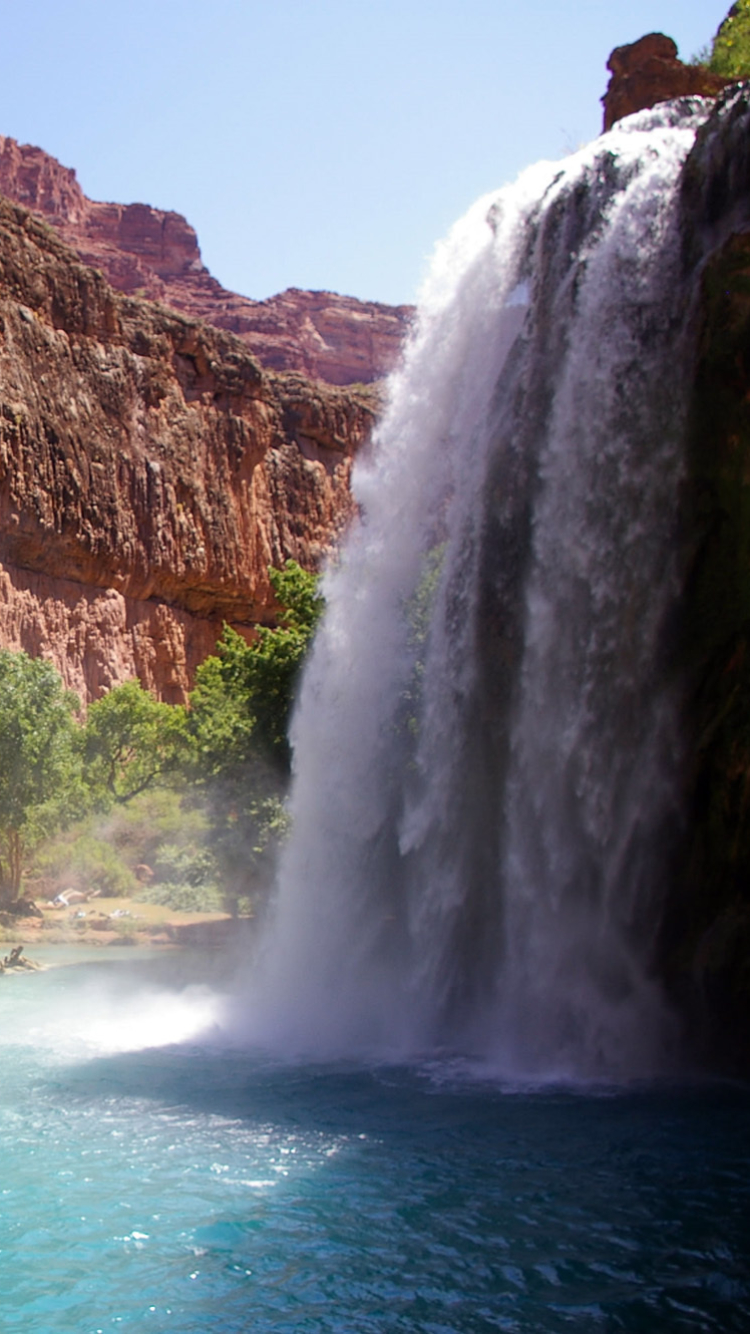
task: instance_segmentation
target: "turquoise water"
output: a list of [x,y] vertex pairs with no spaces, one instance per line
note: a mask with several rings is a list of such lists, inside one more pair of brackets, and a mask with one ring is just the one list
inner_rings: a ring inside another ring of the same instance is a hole
[[102,1331],[292,1331],[469,1333],[484,1331],[744,1331],[750,1328],[750,1089],[728,1084],[587,1091],[503,1089],[450,1059],[412,1068],[288,1065],[220,1046],[221,998],[213,987],[182,985],[177,963],[118,958],[115,964],[82,963],[37,975],[0,979],[3,1014],[0,1101],[0,1327],[5,1331]]

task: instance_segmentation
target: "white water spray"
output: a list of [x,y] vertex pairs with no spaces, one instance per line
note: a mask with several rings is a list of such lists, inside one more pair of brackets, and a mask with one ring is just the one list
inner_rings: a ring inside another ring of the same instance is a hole
[[370,458],[358,464],[354,486],[363,517],[324,584],[329,608],[307,671],[294,727],[294,833],[284,858],[275,912],[250,1009],[258,1032],[292,1050],[391,1055],[449,1047],[479,1054],[507,1072],[540,1075],[626,1075],[658,1067],[668,1027],[643,947],[658,917],[663,851],[676,810],[676,709],[660,667],[661,638],[679,589],[674,537],[685,384],[676,194],[680,171],[707,106],[695,99],[637,115],[562,164],[540,164],[511,187],[479,201],[438,249],[404,367],[389,383],[389,406]]

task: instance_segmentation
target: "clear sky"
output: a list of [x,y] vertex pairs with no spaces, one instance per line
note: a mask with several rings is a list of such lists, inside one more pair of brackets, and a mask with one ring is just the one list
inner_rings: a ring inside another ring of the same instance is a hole
[[532,161],[562,156],[599,133],[609,50],[654,30],[670,34],[686,60],[712,37],[731,0],[209,0],[0,0],[3,64],[0,82],[0,132],[42,147],[76,170],[86,194],[95,199],[145,202],[184,213],[197,229],[206,265],[230,289],[261,299],[288,286],[332,290],[393,303],[413,300],[433,244],[478,195],[505,183]]

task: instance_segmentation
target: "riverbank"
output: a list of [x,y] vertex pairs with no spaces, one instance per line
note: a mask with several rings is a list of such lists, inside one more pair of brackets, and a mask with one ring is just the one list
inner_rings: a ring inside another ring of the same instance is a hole
[[185,912],[131,898],[96,898],[96,900],[70,907],[53,907],[37,904],[41,916],[15,917],[0,913],[0,947],[22,945],[28,957],[33,957],[34,947],[55,945],[66,946],[77,945],[106,948],[135,948],[147,946],[166,949],[188,945],[209,948],[225,946],[235,939],[238,931],[250,929],[252,919],[245,918],[238,920],[223,912]]

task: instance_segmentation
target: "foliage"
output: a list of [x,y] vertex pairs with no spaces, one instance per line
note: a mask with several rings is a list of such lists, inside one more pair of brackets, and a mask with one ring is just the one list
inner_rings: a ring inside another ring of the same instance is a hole
[[166,906],[174,910],[187,912],[210,911],[220,906],[220,896],[215,884],[216,874],[216,863],[211,851],[202,844],[171,843],[161,845],[154,861],[154,882],[143,889],[138,897],[145,901]]
[[36,873],[55,878],[59,882],[65,879],[67,886],[87,891],[95,891],[107,897],[129,896],[137,889],[137,882],[132,868],[127,865],[110,842],[87,831],[85,827],[71,839],[60,839],[49,842],[36,856],[34,866]]
[[[108,895],[131,894],[136,888],[136,868],[143,863],[155,872],[155,883],[140,895],[191,908],[213,907],[220,891],[233,911],[248,904],[262,882],[267,882],[274,853],[288,826],[284,798],[290,760],[287,727],[298,674],[323,606],[315,578],[291,561],[269,573],[283,612],[278,628],[256,627],[251,643],[226,626],[216,653],[199,668],[189,708],[157,702],[135,679],[116,687],[90,707],[84,726],[77,726],[72,717],[76,697],[66,694],[52,665],[10,653],[0,654],[0,888],[20,890],[21,849],[36,833],[48,836],[33,866],[34,874]],[[54,832],[75,818],[79,825],[67,835]]]
[[72,716],[79,703],[73,694],[66,691],[54,667],[45,660],[31,658],[26,654],[1,650],[0,655],[0,894],[6,898],[17,898],[20,888],[24,847],[38,837],[41,827],[63,823],[79,807],[82,794],[79,765],[75,743],[76,726]]
[[737,0],[721,25],[713,41],[706,64],[711,71],[730,79],[742,79],[750,77],[750,0]]
[[175,773],[187,743],[185,711],[182,707],[159,702],[134,679],[111,689],[102,699],[90,705],[83,738],[83,751],[87,782],[94,802],[102,809],[112,804],[124,804]]
[[323,608],[316,577],[302,570],[295,561],[287,561],[283,569],[269,571],[275,593],[285,611],[277,628],[258,626],[250,643],[226,625],[215,654],[198,668],[195,688],[190,698],[189,725],[193,746],[190,768],[191,781],[204,790],[209,801],[214,850],[227,900],[233,909],[259,884],[267,879],[276,849],[288,826],[283,800],[291,759],[287,732],[298,676]]
[[[32,877],[47,880],[49,896],[67,887],[97,891],[104,897],[133,897],[184,911],[212,911],[219,905],[215,861],[205,842],[210,828],[205,809],[172,789],[155,788],[123,805],[115,805],[104,816],[90,814],[71,828],[53,835],[35,851],[30,868]],[[143,887],[135,873],[144,865],[156,875],[153,883]]]
[[253,640],[249,643],[227,625],[217,647],[218,655],[210,657],[197,669],[195,689],[190,698],[190,722],[198,762],[207,774],[226,776],[230,770],[260,756],[288,772],[291,760],[287,733],[296,684],[303,661],[323,609],[323,600],[317,590],[317,577],[302,570],[296,562],[288,560],[282,570],[269,570],[273,588],[284,610],[279,627],[256,626]]
[[221,896],[215,885],[196,885],[188,883],[163,882],[153,884],[142,890],[138,896],[140,901],[166,907],[173,911],[189,913],[212,912],[221,908]]
[[180,885],[184,884],[196,887],[210,884],[215,873],[215,866],[210,852],[204,847],[198,848],[176,844],[167,844],[160,847],[154,866],[154,871],[157,882]]
[[203,846],[208,829],[208,822],[204,808],[192,799],[192,795],[179,791],[174,787],[164,788],[154,787],[128,803],[114,806],[96,821],[96,833],[115,847],[123,861],[133,868],[143,863],[153,867],[163,846],[169,844],[194,847]]
[[686,63],[693,66],[708,66],[711,58],[712,43],[705,43],[702,47],[689,58]]
[[289,817],[284,804],[284,790],[278,783],[278,774],[260,770],[249,764],[245,769],[216,783],[212,792],[211,818],[212,832],[211,846],[216,860],[223,896],[227,910],[233,913],[254,911],[270,881],[278,849],[288,831]]

